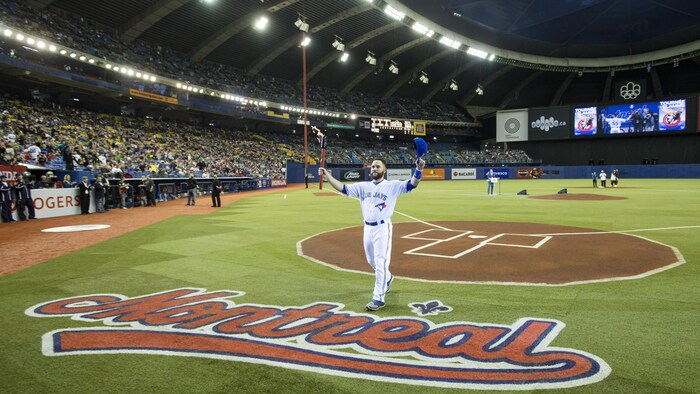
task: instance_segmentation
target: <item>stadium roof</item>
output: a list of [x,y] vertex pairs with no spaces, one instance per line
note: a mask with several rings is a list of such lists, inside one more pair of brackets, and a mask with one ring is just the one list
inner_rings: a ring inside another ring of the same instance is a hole
[[[29,0],[30,6],[75,14],[116,30],[126,41],[145,40],[185,54],[192,59],[231,65],[251,75],[268,75],[295,81],[302,79],[301,32],[295,22],[300,19],[307,24],[311,42],[307,49],[308,80],[310,84],[330,87],[338,90],[364,92],[386,97],[394,96],[459,103],[466,107],[506,108],[600,101],[616,73],[631,78],[648,78],[653,96],[665,96],[700,91],[697,75],[700,71],[700,2],[679,0],[386,0],[131,0],[109,1],[79,0]],[[350,56],[346,62],[339,61],[341,53],[332,44],[336,39]],[[264,29],[255,29],[254,24],[263,14],[269,21]],[[487,59],[466,54],[471,47]],[[376,58],[376,64],[368,64],[368,56]],[[398,74],[388,70],[392,65],[398,68]],[[476,93],[477,86],[486,92],[482,95]],[[417,31],[412,27],[415,22],[421,23]],[[445,44],[460,45],[457,50]]]

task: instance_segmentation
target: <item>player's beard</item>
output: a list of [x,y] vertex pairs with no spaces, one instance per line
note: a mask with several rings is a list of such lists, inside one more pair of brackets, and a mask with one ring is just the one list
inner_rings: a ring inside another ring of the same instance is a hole
[[370,175],[371,177],[374,181],[378,181],[384,178],[385,174],[385,171],[380,172],[376,172],[372,171]]

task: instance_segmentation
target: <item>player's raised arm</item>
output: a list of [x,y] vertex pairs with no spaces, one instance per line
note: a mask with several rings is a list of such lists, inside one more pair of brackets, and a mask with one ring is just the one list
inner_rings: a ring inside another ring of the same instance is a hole
[[417,187],[419,182],[420,182],[422,176],[422,172],[425,167],[426,163],[424,159],[421,157],[419,157],[416,162],[416,169],[410,181],[413,186],[413,187]]
[[327,179],[331,186],[335,188],[338,192],[343,192],[344,184],[332,176],[331,172],[327,170],[323,167],[319,167],[319,175],[323,175]]
[[422,138],[416,137],[418,138],[414,138],[414,147],[416,151],[416,169],[413,175],[410,180],[409,190],[416,187],[420,181],[422,177],[422,172],[425,167],[426,163],[424,158],[428,151],[428,145]]

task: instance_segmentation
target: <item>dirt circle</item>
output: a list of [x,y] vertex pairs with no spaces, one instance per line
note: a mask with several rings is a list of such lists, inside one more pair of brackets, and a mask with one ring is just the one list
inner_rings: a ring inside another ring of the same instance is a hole
[[584,201],[607,200],[622,200],[627,199],[627,197],[613,196],[594,194],[583,193],[577,194],[570,194],[567,193],[563,194],[542,195],[534,196],[529,196],[529,198],[537,199],[556,200],[573,200]]
[[[431,225],[419,222],[393,223],[392,273],[400,277],[435,281],[557,285],[593,282],[641,277],[681,264],[684,260],[676,249],[635,235],[605,232],[593,229],[541,224],[494,222],[436,222]],[[366,260],[362,245],[363,227],[359,226],[319,234],[299,242],[299,254],[314,261],[344,270],[373,273]]]

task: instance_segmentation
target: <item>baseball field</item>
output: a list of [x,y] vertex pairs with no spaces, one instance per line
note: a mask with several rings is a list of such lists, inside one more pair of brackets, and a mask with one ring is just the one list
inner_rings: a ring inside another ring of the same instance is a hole
[[[276,193],[246,197],[205,215],[181,214],[0,277],[0,393],[219,393],[230,392],[380,393],[539,390],[579,393],[700,393],[700,180],[623,179],[618,188],[592,189],[589,180],[504,180],[498,196],[486,196],[486,181],[422,182],[417,190],[400,197],[393,218],[392,270],[396,276],[384,308],[371,314],[364,309],[374,285],[362,252],[362,220],[359,203],[329,190],[281,189]],[[0,240],[4,251],[15,247],[4,239],[23,230],[24,223],[0,226]],[[75,216],[76,224],[109,224],[109,216]],[[105,215],[141,215],[135,209]],[[153,210],[173,209],[174,205],[163,204]],[[83,234],[90,239],[100,230]],[[515,195],[526,188],[528,196]],[[568,195],[556,195],[564,187]]]

